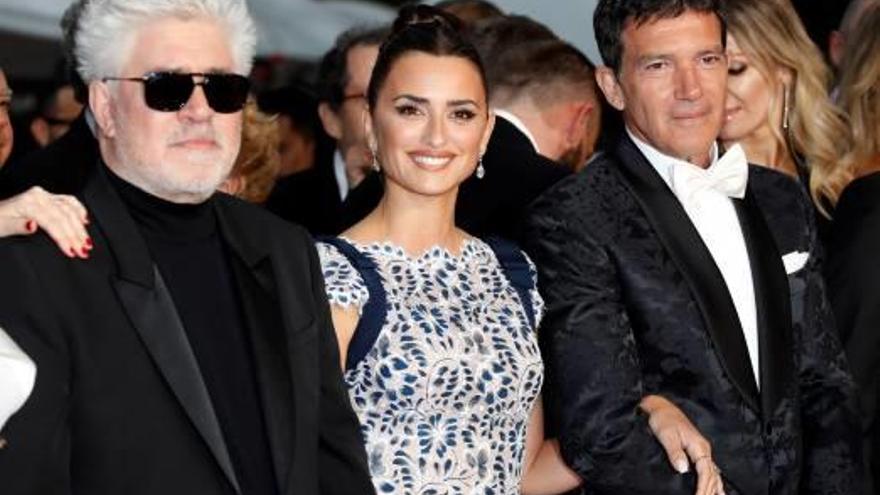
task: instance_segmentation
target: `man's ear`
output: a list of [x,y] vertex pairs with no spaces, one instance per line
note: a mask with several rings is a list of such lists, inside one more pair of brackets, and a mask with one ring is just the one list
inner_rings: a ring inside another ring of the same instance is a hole
[[30,127],[30,131],[33,138],[42,148],[49,144],[49,126],[47,122],[44,118],[37,116],[31,122]]
[[598,66],[595,74],[597,83],[611,106],[620,111],[624,110],[625,106],[625,99],[621,88],[614,70],[607,66]]
[[342,131],[342,125],[340,117],[332,109],[328,102],[321,102],[318,106],[318,113],[324,129],[327,134],[337,141],[341,139]]
[[109,87],[106,82],[96,81],[92,81],[89,85],[89,105],[100,132],[105,136],[109,138],[114,138],[116,131],[116,125],[112,110],[112,98]]
[[375,134],[371,114],[368,109],[365,109],[362,115],[364,130],[364,134],[367,145],[370,151],[374,155],[378,153],[378,143]]
[[589,100],[583,100],[579,101],[575,101],[571,103],[572,107],[571,112],[572,115],[565,130],[565,140],[566,148],[569,148],[580,145],[583,141],[588,130],[588,125],[591,114],[595,110],[593,101]]

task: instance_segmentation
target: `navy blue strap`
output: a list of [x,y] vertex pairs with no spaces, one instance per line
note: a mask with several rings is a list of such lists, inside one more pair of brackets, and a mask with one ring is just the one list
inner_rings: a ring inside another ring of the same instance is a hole
[[368,353],[375,343],[384,324],[387,310],[386,294],[378,268],[373,260],[361,252],[350,243],[341,238],[331,237],[321,237],[320,240],[337,248],[349,261],[358,272],[365,284],[369,295],[367,303],[363,307],[356,327],[347,351],[346,362],[346,370],[353,369]]
[[514,243],[495,237],[482,239],[493,251],[500,264],[505,275],[518,294],[522,305],[532,329],[535,329],[536,324],[531,291],[534,286],[531,268],[524,254]]

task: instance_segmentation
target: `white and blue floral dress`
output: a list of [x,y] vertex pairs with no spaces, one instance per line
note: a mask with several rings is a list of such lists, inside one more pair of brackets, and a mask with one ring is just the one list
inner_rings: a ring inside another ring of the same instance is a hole
[[[436,247],[413,259],[402,248],[386,243],[360,244],[347,240],[358,252],[374,261],[385,292],[385,319],[368,352],[344,374],[351,401],[360,421],[374,483],[378,493],[409,494],[519,494],[528,419],[543,382],[543,368],[536,336],[517,292],[506,276],[492,249],[480,239],[467,239],[458,256]],[[361,274],[335,246],[318,243],[328,297],[332,305],[362,311],[370,296]],[[535,320],[539,320],[544,305],[535,288],[535,268],[529,260],[531,306]]]

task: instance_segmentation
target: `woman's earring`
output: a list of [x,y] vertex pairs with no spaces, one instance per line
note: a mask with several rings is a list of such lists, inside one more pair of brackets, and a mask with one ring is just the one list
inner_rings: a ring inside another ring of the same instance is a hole
[[477,179],[482,179],[485,175],[485,169],[483,165],[483,155],[480,155],[478,161],[478,166],[477,166],[475,174]]
[[370,148],[370,150],[372,158],[371,168],[376,172],[381,172],[381,169],[377,158],[377,154],[375,150],[376,149]]
[[789,113],[790,109],[789,104],[789,90],[788,85],[784,85],[783,100],[783,106],[782,127],[785,131],[789,129]]

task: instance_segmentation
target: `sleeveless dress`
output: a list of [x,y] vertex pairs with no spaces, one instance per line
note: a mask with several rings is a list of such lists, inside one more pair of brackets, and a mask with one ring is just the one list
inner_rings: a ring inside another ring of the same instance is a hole
[[[375,263],[385,294],[385,317],[375,341],[356,363],[350,363],[345,375],[351,401],[360,421],[373,481],[378,493],[409,494],[519,494],[528,420],[543,381],[543,366],[534,331],[516,289],[512,285],[490,246],[476,238],[465,240],[459,256],[437,246],[412,259],[400,247],[387,243],[360,244],[345,240]],[[338,307],[363,309],[371,295],[359,272],[334,245],[318,243],[329,302]],[[535,268],[529,260],[531,313],[538,322],[544,305],[535,288]]]

